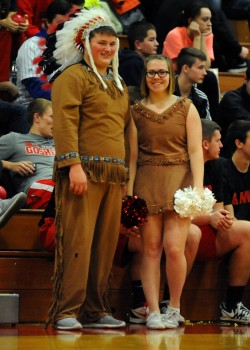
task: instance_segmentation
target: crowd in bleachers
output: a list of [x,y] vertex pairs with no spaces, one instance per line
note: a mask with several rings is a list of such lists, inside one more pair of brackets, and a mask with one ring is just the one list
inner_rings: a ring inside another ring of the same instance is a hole
[[[117,33],[126,35],[128,46],[119,50],[119,74],[127,86],[133,111],[142,110],[141,100],[150,94],[150,84],[141,91],[141,84],[145,77],[163,79],[170,74],[171,69],[163,57],[168,57],[173,65],[173,95],[194,105],[202,122],[202,148],[205,165],[204,186],[214,190],[216,201],[212,215],[195,219],[187,235],[185,257],[188,263],[187,269],[189,273],[196,256],[200,259],[217,259],[230,254],[229,278],[226,301],[220,305],[222,320],[250,323],[250,312],[242,303],[244,287],[248,284],[250,269],[249,253],[250,245],[250,216],[248,199],[250,168],[250,65],[248,48],[238,41],[230,26],[229,20],[246,20],[250,23],[250,2],[246,0],[238,1],[200,0],[184,1],[112,0],[108,1],[90,0],[11,0],[0,2],[0,135],[0,183],[8,192],[0,200],[0,228],[21,208],[45,208],[49,206],[40,223],[40,233],[46,249],[54,250],[54,234],[55,198],[51,196],[54,186],[52,177],[55,149],[53,138],[53,114],[51,102],[51,87],[61,71],[52,58],[56,43],[56,33],[62,29],[66,21],[70,21],[77,16],[77,12],[99,7],[108,13],[113,22]],[[163,300],[158,309],[148,314],[144,303],[150,304],[147,279],[149,275],[144,269],[142,280],[138,270],[142,260],[142,246],[139,238],[123,227],[114,261],[123,261],[123,254],[130,257],[132,252],[132,277],[133,302],[130,313],[130,322],[147,324],[149,328],[174,328],[184,322],[179,309],[171,304],[172,283],[169,290],[166,283]],[[231,73],[242,73],[242,84],[237,89],[228,91],[221,97],[219,75],[222,70]],[[59,323],[57,328],[72,329],[80,324],[71,320]],[[161,62],[163,68],[156,72],[150,65],[150,59]],[[168,320],[158,317],[159,312],[168,316]],[[203,251],[210,244],[211,252]],[[171,241],[167,251],[171,255]],[[46,64],[41,60],[46,56]],[[230,310],[233,316],[227,316]],[[232,238],[237,232],[237,238]]]

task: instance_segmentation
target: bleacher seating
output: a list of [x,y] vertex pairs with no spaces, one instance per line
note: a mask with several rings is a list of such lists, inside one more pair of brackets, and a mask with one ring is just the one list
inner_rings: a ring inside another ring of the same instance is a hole
[[[0,230],[0,293],[17,293],[20,297],[20,322],[43,322],[46,318],[51,295],[54,255],[44,250],[38,238],[38,223],[41,217],[42,210],[22,210],[13,217],[5,227]],[[182,312],[185,317],[191,320],[217,320],[219,315],[219,302],[224,299],[226,287],[227,265],[222,262],[212,262],[200,263],[196,262],[191,273],[186,282],[182,298]],[[119,268],[114,266],[109,295],[110,305],[115,311],[115,316],[127,319],[131,297],[130,281],[128,268]],[[219,72],[220,91],[222,94],[227,91],[241,86],[244,79],[244,74],[236,74]],[[246,24],[238,20],[234,25],[236,35],[244,46],[250,47],[249,29],[246,33]],[[121,35],[120,40],[120,48],[128,46],[126,35]],[[245,303],[250,306],[250,283],[245,293]]]
[[239,42],[243,43],[245,42],[249,44],[250,42],[250,33],[249,29],[248,22],[247,20],[230,20],[230,23],[233,31],[235,35]]
[[[7,225],[0,230],[0,293],[17,293],[20,297],[20,322],[43,322],[46,318],[51,296],[53,268],[53,254],[44,250],[38,238],[38,225],[41,215],[41,211],[33,210],[22,210],[12,218]],[[226,272],[227,268],[225,263],[219,262],[212,262],[198,263],[196,262],[192,271],[186,282],[182,298],[182,313],[187,319],[194,320],[217,320],[219,316],[219,302],[224,299],[226,287]],[[119,268],[114,266],[110,287],[109,298],[111,307],[115,310],[115,316],[120,317],[127,320],[131,298],[131,294],[129,272],[129,268]],[[250,283],[246,292],[246,304],[250,306]]]

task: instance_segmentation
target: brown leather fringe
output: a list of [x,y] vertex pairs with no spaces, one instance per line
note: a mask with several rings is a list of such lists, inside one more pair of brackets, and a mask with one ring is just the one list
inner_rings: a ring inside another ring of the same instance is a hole
[[63,232],[61,224],[61,215],[62,201],[61,188],[62,190],[61,181],[63,175],[59,172],[53,174],[56,182],[55,192],[56,212],[55,222],[56,224],[56,231],[55,238],[56,242],[55,249],[55,263],[53,281],[53,298],[51,302],[48,315],[48,319],[46,321],[46,327],[52,322],[53,322],[56,315],[58,311],[58,301],[61,293],[62,287],[63,260],[63,245],[62,247]]
[[124,185],[126,182],[127,175],[126,174],[125,167],[122,165],[118,165],[109,163],[101,162],[96,162],[91,161],[87,162],[82,162],[83,168],[84,170],[87,175],[88,179],[94,182],[120,183],[120,184]]
[[124,91],[119,90],[115,82],[112,78],[112,75],[110,78],[104,79],[105,84],[107,85],[107,89],[105,89],[99,79],[96,75],[92,70],[93,69],[87,68],[89,69],[83,69],[85,79],[88,79],[90,83],[98,83],[99,86],[102,91],[106,91],[107,94],[111,96],[112,99],[115,99],[124,94],[127,94],[128,96],[128,92],[125,84],[124,81],[121,81],[122,84],[124,88]]

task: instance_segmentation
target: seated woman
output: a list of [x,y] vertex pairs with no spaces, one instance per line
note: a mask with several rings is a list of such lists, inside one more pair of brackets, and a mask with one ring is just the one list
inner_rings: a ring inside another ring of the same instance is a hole
[[[214,59],[213,44],[213,37],[211,19],[211,11],[206,2],[200,1],[193,1],[186,6],[185,10],[181,12],[179,19],[179,25],[168,33],[164,42],[163,55],[167,56],[173,60],[174,67],[176,70],[176,58],[183,47],[193,47],[198,49],[205,53],[207,59],[206,64],[206,69],[211,68],[211,63]],[[208,70],[207,75],[203,83],[198,87],[206,93],[209,99],[212,118],[216,119],[219,100],[219,88],[217,79],[214,73]]]

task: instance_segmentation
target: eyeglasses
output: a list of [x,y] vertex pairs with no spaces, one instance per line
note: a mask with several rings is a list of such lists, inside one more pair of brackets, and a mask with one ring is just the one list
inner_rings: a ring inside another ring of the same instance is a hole
[[165,70],[161,70],[159,71],[148,71],[146,72],[146,76],[149,78],[153,78],[157,75],[156,74],[161,78],[166,77],[169,73],[170,72]]

